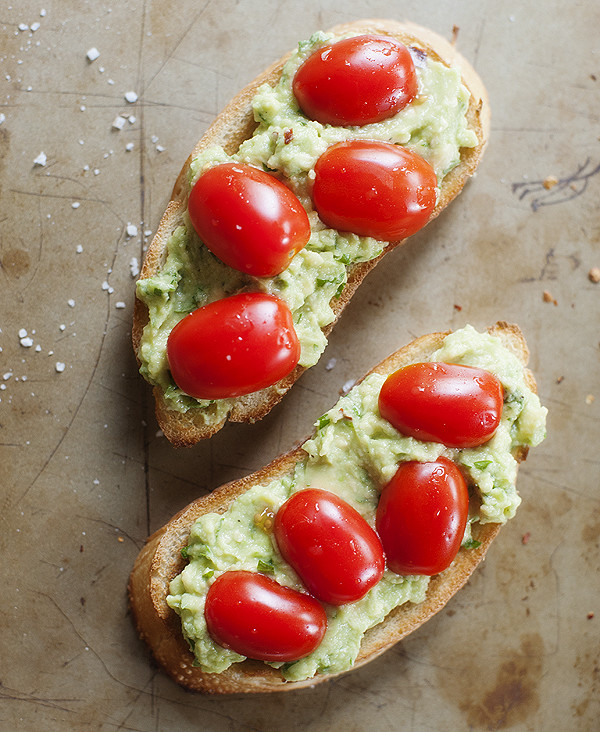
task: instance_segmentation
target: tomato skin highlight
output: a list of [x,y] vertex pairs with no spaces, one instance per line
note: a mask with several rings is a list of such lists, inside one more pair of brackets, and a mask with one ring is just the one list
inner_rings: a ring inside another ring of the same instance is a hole
[[399,241],[413,234],[426,224],[435,208],[437,197],[437,180],[435,172],[429,163],[411,151],[391,143],[362,140],[355,140],[333,144],[318,159],[315,166],[315,178],[312,193],[313,203],[322,221],[329,227],[390,242]]
[[217,644],[250,658],[270,662],[288,662],[297,660],[309,654],[320,644],[327,627],[327,618],[324,608],[311,596],[278,584],[274,579],[258,573],[232,569],[221,574],[209,588],[206,599],[205,617],[209,634]]
[[500,422],[503,405],[503,387],[499,380],[490,372],[470,366],[443,363],[425,362],[410,365],[395,372],[387,378],[380,392],[379,401],[380,414],[402,433],[421,440],[439,442],[449,447],[463,448],[479,446],[491,439]]
[[384,548],[388,569],[402,575],[412,574],[436,575],[449,566],[460,548],[467,522],[469,501],[467,485],[458,467],[451,460],[441,457],[437,461],[425,463],[411,461],[401,464],[393,478],[383,489],[376,514],[376,527]]
[[215,301],[190,313],[173,328],[167,342],[167,355],[171,372],[176,384],[187,394],[198,399],[217,399],[243,395],[270,386],[289,374],[297,365],[300,355],[300,346],[290,310],[283,301],[273,296],[249,291]]
[[250,165],[234,163],[223,163],[210,168],[200,176],[190,192],[188,203],[188,210],[191,222],[202,241],[223,262],[235,269],[257,277],[275,276],[286,269],[294,255],[306,245],[310,237],[310,226],[307,214],[299,200],[289,188],[271,175]]
[[406,46],[391,38],[374,35],[362,35],[338,41],[321,47],[305,60],[296,73],[293,82],[293,91],[300,107],[306,116],[323,124],[342,126],[363,125],[384,120],[394,115],[414,99],[418,91],[418,82],[413,60]]
[[320,600],[335,605],[340,605],[356,601],[365,595],[381,578],[385,565],[382,546],[378,536],[368,523],[353,507],[331,492],[320,489],[307,488],[294,493],[281,507],[275,517],[274,534],[280,551],[285,560],[294,568],[311,594]]

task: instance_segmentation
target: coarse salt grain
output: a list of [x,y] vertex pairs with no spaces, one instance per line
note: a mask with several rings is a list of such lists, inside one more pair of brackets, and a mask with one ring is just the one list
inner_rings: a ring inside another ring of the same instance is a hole
[[134,143],[131,142],[126,145],[125,150],[129,152],[133,150],[134,148]]
[[125,100],[129,103],[134,103],[137,101],[138,97],[135,91],[129,91],[124,94],[124,96]]
[[55,369],[57,373],[63,373],[66,367],[65,363],[61,362],[56,362],[55,367]]
[[118,309],[122,309],[126,308],[126,303],[122,301],[118,301],[117,303],[116,301],[115,307]]
[[32,346],[33,344],[33,340],[29,337],[24,337],[20,339],[20,342],[21,346],[28,348]]
[[69,299],[67,302],[67,303],[71,308],[75,307],[75,300],[73,299]]
[[126,119],[123,117],[119,115],[113,120],[112,124],[112,128],[118,130],[122,130],[124,127],[126,123]]
[[128,223],[126,229],[126,233],[128,237],[133,237],[137,236],[138,232],[137,226],[131,223]]
[[33,163],[35,166],[39,166],[43,167],[46,166],[47,161],[47,157],[45,153],[41,152],[34,160]]
[[21,328],[18,333],[19,338],[23,338],[27,336],[28,334],[27,330],[23,328]]
[[137,258],[133,257],[130,261],[129,265],[130,271],[132,277],[137,277],[139,274],[139,263]]
[[99,57],[100,53],[97,48],[93,47],[88,50],[86,55],[89,61],[92,62],[96,60]]

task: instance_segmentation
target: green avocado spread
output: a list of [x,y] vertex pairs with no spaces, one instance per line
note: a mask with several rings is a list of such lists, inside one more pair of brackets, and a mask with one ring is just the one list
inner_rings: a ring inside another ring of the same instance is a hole
[[[468,326],[447,336],[431,360],[476,366],[496,374],[504,388],[504,401],[501,422],[492,439],[478,448],[452,449],[434,442],[424,442],[403,435],[378,414],[378,395],[386,376],[374,372],[357,385],[317,422],[313,436],[303,446],[304,456],[289,473],[268,483],[254,486],[235,500],[224,514],[208,513],[199,518],[192,527],[184,554],[190,562],[170,584],[169,606],[180,615],[183,631],[195,656],[194,663],[206,672],[220,672],[245,658],[216,644],[208,635],[204,615],[204,603],[209,586],[220,573],[233,568],[268,573],[280,583],[305,592],[300,579],[280,555],[269,528],[273,516],[292,493],[311,486],[333,491],[358,510],[373,527],[379,494],[401,463],[410,460],[430,461],[444,455],[459,464],[470,485],[470,511],[463,547],[475,546],[471,532],[473,522],[504,523],[513,516],[520,502],[515,486],[517,467],[514,452],[521,446],[535,446],[545,438],[546,410],[525,382],[523,366],[516,356],[504,347],[498,338]],[[287,665],[274,664],[287,680],[302,680],[320,673],[337,673],[352,667],[365,631],[383,621],[392,609],[406,602],[419,603],[425,599],[429,578],[425,576],[400,576],[386,569],[382,579],[359,601],[339,607],[327,606],[328,626],[323,641],[310,655]]]
[[200,410],[206,423],[220,422],[231,408],[230,400],[197,400],[186,395],[175,385],[168,367],[166,344],[170,332],[176,323],[196,308],[245,288],[266,292],[282,298],[290,308],[301,347],[300,365],[308,368],[317,362],[326,346],[326,339],[322,329],[335,319],[330,303],[339,297],[347,281],[348,266],[376,258],[383,250],[386,243],[370,238],[326,228],[314,211],[309,193],[315,162],[330,145],[343,140],[364,139],[393,142],[418,153],[434,167],[439,183],[460,162],[460,148],[478,145],[477,135],[467,127],[466,114],[470,94],[462,84],[459,70],[430,59],[421,51],[412,49],[419,85],[418,97],[396,115],[382,122],[356,127],[337,127],[310,120],[300,112],[292,90],[292,80],[299,65],[319,47],[333,40],[332,35],[319,32],[303,43],[286,64],[275,87],[266,84],[259,88],[252,102],[257,127],[252,137],[242,143],[237,152],[230,156],[219,146],[206,149],[191,161],[188,183],[190,187],[206,168],[227,161],[246,163],[274,173],[294,191],[308,212],[311,228],[311,237],[306,247],[293,258],[288,268],[274,278],[254,278],[229,268],[214,256],[200,241],[186,215],[169,239],[165,261],[157,275],[137,281],[137,295],[149,309],[149,321],[144,330],[138,354],[141,373],[150,383],[161,388],[170,409],[184,412],[192,408]]

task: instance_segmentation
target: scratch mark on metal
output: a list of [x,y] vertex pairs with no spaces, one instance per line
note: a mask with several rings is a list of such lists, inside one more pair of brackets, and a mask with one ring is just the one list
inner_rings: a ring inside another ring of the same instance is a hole
[[595,167],[591,167],[591,160],[589,156],[584,163],[578,167],[575,172],[563,178],[553,181],[553,185],[548,185],[548,179],[533,181],[525,181],[512,184],[512,192],[518,195],[519,200],[523,200],[533,195],[530,205],[533,211],[537,211],[540,207],[563,203],[582,195],[585,191],[591,178],[600,173],[600,162]]

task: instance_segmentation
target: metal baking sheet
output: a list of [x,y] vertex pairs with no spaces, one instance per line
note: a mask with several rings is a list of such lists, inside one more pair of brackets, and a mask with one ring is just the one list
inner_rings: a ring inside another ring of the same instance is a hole
[[[600,62],[597,33],[600,13],[598,3],[468,2],[338,2],[145,0],[78,2],[71,0],[7,0],[0,9],[0,450],[1,460],[0,727],[23,730],[324,730],[595,730],[600,716],[599,669],[599,340],[600,286],[592,274],[600,264]],[[520,469],[522,505],[469,583],[435,618],[371,665],[313,689],[262,697],[211,698],[183,691],[155,667],[132,627],[125,589],[132,564],[147,536],[196,496],[256,469],[309,434],[313,421],[336,400],[341,386],[417,335],[471,324],[483,329],[499,319],[519,323],[527,338],[542,400],[549,408],[548,437]],[[446,212],[371,272],[337,326],[321,364],[305,374],[281,404],[259,425],[230,425],[212,439],[187,450],[174,450],[157,430],[149,387],[138,376],[130,342],[135,272],[188,152],[226,102],[260,71],[315,30],[362,17],[394,17],[426,25],[454,42],[485,80],[492,106],[492,133],[486,156],[475,178]]]

